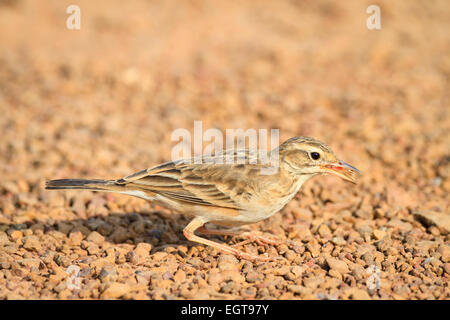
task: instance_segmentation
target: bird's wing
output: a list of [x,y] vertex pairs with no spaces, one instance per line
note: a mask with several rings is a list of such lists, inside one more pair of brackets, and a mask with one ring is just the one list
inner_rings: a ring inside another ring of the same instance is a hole
[[135,188],[141,191],[155,193],[170,199],[197,205],[214,206],[233,209],[240,209],[239,205],[233,199],[233,190],[236,186],[242,184],[242,178],[237,174],[239,170],[231,165],[207,163],[200,164],[184,163],[179,161],[165,163],[155,167],[143,170],[115,181],[118,184],[126,185],[127,189],[131,190]]

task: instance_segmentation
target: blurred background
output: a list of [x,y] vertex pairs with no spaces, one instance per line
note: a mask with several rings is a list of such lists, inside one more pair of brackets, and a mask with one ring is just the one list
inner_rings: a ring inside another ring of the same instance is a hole
[[[381,10],[381,30],[368,30],[366,9],[373,1],[166,1],[56,0],[50,1],[0,0],[0,159],[1,223],[20,223],[34,219],[74,219],[80,214],[61,207],[74,204],[71,197],[43,191],[44,179],[74,177],[117,178],[171,159],[171,132],[178,128],[193,129],[194,120],[203,120],[203,128],[280,129],[280,142],[297,135],[312,136],[328,144],[344,160],[364,172],[360,185],[354,189],[334,178],[313,179],[302,192],[305,197],[320,194],[322,203],[352,197],[373,216],[374,209],[392,210],[394,216],[405,217],[415,209],[431,210],[449,216],[450,111],[450,3],[446,1],[376,1]],[[81,10],[81,30],[69,30],[66,26],[67,6],[77,4]],[[84,197],[87,206],[94,194],[88,192]],[[379,212],[382,222],[391,218]],[[133,199],[136,206],[144,205],[140,199]],[[59,206],[57,211],[47,210]]]
[[[75,1],[81,11],[81,30],[66,29],[67,8],[74,1],[51,1],[1,0],[0,6],[0,106],[3,115],[0,122],[3,137],[1,171],[3,177],[33,179],[54,176],[57,168],[87,175],[116,176],[169,159],[171,146],[170,133],[177,128],[192,130],[194,120],[203,120],[203,128],[280,128],[281,141],[296,135],[309,135],[324,141],[350,162],[369,174],[380,168],[384,179],[436,178],[437,172],[413,170],[424,165],[432,170],[449,155],[449,80],[450,68],[449,41],[450,7],[447,1],[415,1],[377,2],[381,10],[381,30],[368,30],[366,26],[368,1],[348,1],[337,3],[333,1],[129,1],[125,6],[119,1]],[[404,159],[399,171],[395,165]]]

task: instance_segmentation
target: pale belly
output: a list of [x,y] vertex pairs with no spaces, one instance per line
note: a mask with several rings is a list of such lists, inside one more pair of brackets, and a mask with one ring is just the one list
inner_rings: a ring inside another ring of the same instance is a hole
[[298,182],[290,194],[284,197],[276,199],[271,202],[267,202],[267,196],[259,201],[256,199],[239,210],[218,208],[217,207],[200,205],[187,205],[181,206],[175,201],[171,200],[159,195],[152,197],[140,191],[127,191],[122,193],[142,198],[151,201],[167,208],[189,216],[202,217],[205,221],[221,226],[225,226],[232,227],[255,223],[268,218],[282,209],[296,194],[307,179]]
[[272,203],[261,206],[255,205],[246,209],[240,211],[240,215],[233,217],[227,217],[227,219],[213,221],[212,219],[210,222],[221,226],[237,226],[255,223],[266,219],[270,217],[279,211],[288,203],[293,199],[301,187],[304,181],[300,181],[298,185],[295,188],[294,192],[282,198],[278,199]]

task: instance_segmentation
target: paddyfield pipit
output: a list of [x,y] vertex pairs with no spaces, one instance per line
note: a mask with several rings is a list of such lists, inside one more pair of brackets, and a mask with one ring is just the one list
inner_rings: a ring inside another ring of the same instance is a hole
[[[268,154],[278,154],[278,170],[272,174],[264,173],[263,169],[271,165],[260,161],[251,161],[255,155],[248,150],[243,153],[244,163],[236,161],[229,163],[225,161],[204,161],[200,163],[182,160],[169,162],[146,169],[117,180],[83,179],[63,179],[47,181],[45,189],[84,189],[120,193],[139,197],[189,216],[193,218],[183,231],[188,240],[211,246],[224,251],[249,260],[266,260],[270,258],[249,254],[231,246],[200,237],[193,232],[198,231],[204,234],[219,234],[233,236],[239,236],[258,243],[276,244],[278,242],[250,232],[239,233],[231,230],[207,229],[203,225],[210,223],[225,227],[234,227],[258,222],[271,216],[283,208],[296,194],[304,183],[314,176],[322,174],[334,174],[345,180],[355,183],[359,172],[356,168],[338,159],[332,150],[325,144],[315,139],[306,137],[295,137],[286,141]],[[238,152],[233,152],[234,160],[237,160]]]

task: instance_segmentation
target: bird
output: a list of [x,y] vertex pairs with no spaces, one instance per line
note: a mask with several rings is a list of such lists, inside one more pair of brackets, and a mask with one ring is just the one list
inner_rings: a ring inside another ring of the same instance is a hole
[[[261,160],[253,150],[245,149],[219,152],[199,161],[194,157],[172,161],[142,170],[122,178],[109,180],[97,179],[60,179],[46,181],[46,189],[82,189],[117,193],[135,196],[188,216],[192,219],[183,230],[184,236],[190,241],[210,246],[243,259],[253,261],[267,261],[273,258],[241,251],[238,246],[253,241],[259,244],[279,244],[278,240],[255,234],[255,232],[244,232],[234,231],[235,227],[256,223],[270,217],[282,209],[298,192],[303,184],[314,176],[331,174],[355,184],[361,172],[351,165],[339,159],[329,146],[314,138],[300,136],[289,139],[270,151],[265,152],[270,159],[277,159],[275,170],[270,173],[263,171],[274,165]],[[246,240],[232,246],[204,238],[194,233],[197,231],[206,235],[215,235],[238,236]],[[204,224],[212,224],[221,228],[206,228]],[[224,156],[231,157],[231,161],[223,161]]]

